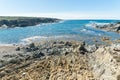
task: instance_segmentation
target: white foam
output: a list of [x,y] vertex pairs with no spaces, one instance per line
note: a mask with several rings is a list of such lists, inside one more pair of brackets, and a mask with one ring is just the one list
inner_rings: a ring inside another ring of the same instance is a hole
[[64,23],[65,21],[66,20],[63,20],[59,21],[59,23]]
[[89,23],[84,26],[89,27],[93,27],[97,25],[100,26],[107,25],[111,23],[103,23],[92,21],[89,22]]
[[20,40],[23,42],[30,42],[40,39],[46,39],[48,37],[42,36],[32,36],[34,37],[30,37]]
[[82,29],[81,32],[84,32],[86,34],[90,34],[100,36],[101,36],[103,35],[99,33],[99,34],[92,30],[84,29]]
[[25,44],[29,43],[40,40],[47,39],[55,39],[64,38],[68,38],[72,36],[65,35],[61,35],[59,36],[34,36],[22,39],[20,43],[21,44]]
[[83,32],[88,31],[85,29],[80,30]]
[[85,29],[82,29],[81,32],[89,33],[93,33],[91,34],[96,33],[94,31]]

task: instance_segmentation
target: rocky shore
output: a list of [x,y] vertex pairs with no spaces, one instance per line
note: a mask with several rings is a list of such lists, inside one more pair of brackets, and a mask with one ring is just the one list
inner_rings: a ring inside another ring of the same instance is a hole
[[119,43],[115,44],[111,44],[110,46],[94,44],[92,45],[88,45],[84,42],[78,41],[50,41],[46,42],[40,42],[32,43],[28,45],[24,46],[14,46],[16,47],[12,49],[16,52],[18,53],[14,54],[6,54],[1,57],[0,64],[0,80],[120,80],[120,45]]
[[117,23],[112,23],[100,25],[98,24],[93,24],[92,26],[98,29],[101,29],[107,31],[111,31],[115,32],[120,33],[120,22],[115,22]]
[[51,23],[58,22],[61,20],[53,18],[49,18],[35,17],[0,17],[0,28],[8,28],[21,27],[33,26],[44,23]]

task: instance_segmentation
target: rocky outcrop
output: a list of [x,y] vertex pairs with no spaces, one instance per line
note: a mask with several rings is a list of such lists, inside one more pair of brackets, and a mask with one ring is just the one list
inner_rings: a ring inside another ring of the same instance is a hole
[[22,27],[33,26],[43,23],[52,23],[60,21],[59,19],[51,18],[46,18],[32,17],[0,17],[0,27],[5,28],[9,28],[18,27]]
[[11,55],[4,55],[1,61],[0,62],[0,79],[3,80],[19,80],[17,79],[24,80],[69,80],[120,80],[120,44],[113,44],[110,46],[104,46],[102,45],[98,46],[97,44],[93,45],[88,45],[84,42],[68,41],[49,41],[51,42],[39,43],[32,43],[29,45],[25,45],[27,46],[17,48],[16,50],[23,52],[22,53]]
[[116,22],[118,23],[113,23],[101,25],[95,24],[94,23],[93,27],[104,30],[108,31],[112,31],[120,33],[120,22]]
[[120,44],[113,44],[113,45],[105,47],[106,46],[103,46],[98,49],[93,53],[89,55],[89,63],[94,75],[97,80],[120,80],[120,76],[119,78],[120,74]]
[[[4,62],[4,64],[0,69],[0,79],[7,80],[19,80],[17,79],[26,80],[31,80],[29,79],[36,80],[87,80],[94,79],[94,77],[91,71],[88,66],[86,54],[84,53],[87,53],[86,49],[84,48],[85,44],[81,42],[67,41],[59,41],[55,42],[54,41],[50,42],[46,42],[41,44],[35,43],[37,44],[32,44],[22,47],[16,49],[19,50],[23,51],[24,52],[19,54],[13,55],[7,55],[3,56],[2,65]],[[30,50],[29,52],[26,48],[29,48]],[[35,49],[37,50],[32,50]]]

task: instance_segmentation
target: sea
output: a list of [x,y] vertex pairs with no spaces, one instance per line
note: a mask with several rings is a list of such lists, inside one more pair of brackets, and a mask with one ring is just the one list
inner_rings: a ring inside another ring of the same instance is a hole
[[98,40],[96,41],[100,42],[102,37],[108,37],[112,40],[120,39],[120,34],[119,34],[115,32],[110,32],[102,30],[97,29],[92,26],[91,24],[95,23],[98,24],[102,25],[112,23],[119,22],[120,20],[63,20],[58,23],[54,23],[42,24],[34,26],[23,27],[7,28],[1,28],[0,31],[0,44],[24,44],[37,41],[42,41],[47,40],[45,41],[52,40],[69,40],[86,41],[88,43],[92,43],[93,40]]

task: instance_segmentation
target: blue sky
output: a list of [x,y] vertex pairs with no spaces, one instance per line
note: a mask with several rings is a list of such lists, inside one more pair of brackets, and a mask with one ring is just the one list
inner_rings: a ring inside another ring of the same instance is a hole
[[96,18],[94,19],[120,19],[120,0],[0,0],[0,16],[35,16],[48,17],[52,17],[68,19],[90,19]]

